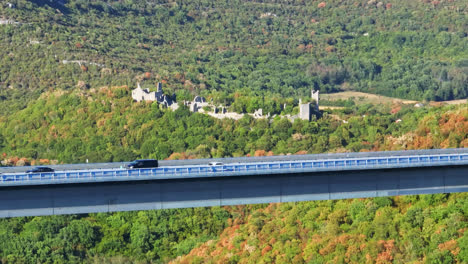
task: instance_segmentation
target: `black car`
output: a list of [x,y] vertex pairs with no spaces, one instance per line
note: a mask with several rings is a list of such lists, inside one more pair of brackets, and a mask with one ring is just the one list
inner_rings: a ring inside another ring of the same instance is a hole
[[146,159],[142,160],[136,160],[128,164],[127,167],[128,169],[141,168],[153,168],[158,167],[158,160],[150,159]]
[[54,172],[54,169],[47,167],[36,167],[30,170],[26,171],[26,173],[41,173],[50,172]]

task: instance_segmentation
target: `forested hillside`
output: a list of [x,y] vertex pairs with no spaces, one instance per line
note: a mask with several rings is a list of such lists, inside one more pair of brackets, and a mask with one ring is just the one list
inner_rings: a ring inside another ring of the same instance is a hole
[[62,216],[16,218],[8,219],[0,219],[0,263],[130,263],[130,261],[141,260],[155,261],[157,263],[166,262],[179,255],[186,254],[194,247],[200,243],[216,238],[228,224],[228,218],[238,215],[229,208],[198,208],[196,209],[182,209],[101,214]]
[[128,85],[134,88],[137,81],[145,80],[149,83],[163,81],[168,88],[178,93],[180,99],[191,98],[190,93],[208,94],[217,93],[219,98],[239,90],[251,95],[268,96],[274,94],[282,96],[307,95],[311,87],[326,92],[351,89],[410,99],[444,100],[468,97],[468,8],[465,1],[407,1],[403,0],[381,1],[274,1],[184,1],[139,0],[117,1],[91,0],[9,0],[10,6],[4,0],[0,5],[0,19],[11,22],[0,26],[0,113],[10,113],[25,106],[30,99],[38,97],[41,92],[48,90],[97,87],[105,85]]
[[[146,89],[162,81],[165,94],[177,95],[177,101],[192,100],[194,95],[202,95],[215,104],[224,104],[239,112],[252,112],[259,108],[274,114],[295,114],[299,98],[309,97],[311,88],[326,93],[351,90],[417,100],[467,99],[468,92],[468,4],[460,0],[435,1],[375,0],[341,1],[226,0],[222,1],[188,0],[171,1],[151,0],[0,0],[0,152],[2,165],[24,165],[110,161],[127,161],[138,158],[168,159],[276,155],[295,153],[310,153],[468,147],[468,104],[415,107],[396,103],[356,105],[352,100],[326,102],[344,109],[325,111],[310,122],[296,119],[293,123],[285,118],[255,119],[247,115],[238,121],[229,119],[219,120],[181,107],[175,111],[166,110],[156,103],[131,101],[131,91],[139,81]],[[468,263],[468,196],[464,194],[434,195],[224,207],[0,219],[0,263],[193,263]]]
[[110,161],[127,161],[137,158],[199,158],[298,153],[317,153],[330,152],[462,147],[468,147],[468,104],[440,107],[428,107],[418,108],[402,105],[361,105],[330,113],[325,112],[321,118],[311,122],[297,119],[292,124],[288,119],[277,117],[271,121],[264,119],[255,119],[247,115],[237,121],[230,119],[219,120],[200,113],[192,113],[184,106],[175,111],[161,110],[157,102],[149,103],[133,103],[128,88],[124,87],[104,87],[84,92],[78,89],[45,93],[37,100],[29,104],[27,108],[9,116],[0,117],[0,149],[5,157],[26,157],[30,160],[52,159],[67,163]]
[[[468,259],[467,236],[468,199],[467,194],[403,196],[404,197],[241,206],[81,215],[0,219],[0,261],[7,263],[165,263],[172,260],[176,263],[437,263],[466,263]],[[276,118],[272,123],[247,117],[238,121],[214,119],[203,114],[191,113],[183,107],[175,111],[162,111],[156,103],[132,103],[126,87],[104,87],[86,92],[79,89],[46,93],[17,114],[0,119],[2,149],[8,158],[16,155],[27,157],[26,161],[48,163],[47,159],[57,159],[62,162],[117,160],[129,160],[136,157],[174,158],[235,156],[248,154],[255,155],[336,151],[351,151],[459,147],[468,147],[468,105],[415,108],[411,106],[383,106],[363,105],[323,114],[323,118],[310,122],[298,120],[291,124],[287,119]]]
[[61,216],[0,219],[0,263],[165,263],[174,259],[173,263],[358,263],[468,263],[468,194],[458,194],[445,194],[331,201],[323,201],[242,206],[113,213],[72,216]]
[[468,263],[468,235],[467,228],[468,204],[467,193],[449,195],[445,194],[414,196],[405,196],[389,198],[361,199],[315,202],[271,204],[248,215],[232,222],[217,239],[207,241],[191,251],[189,255],[178,259],[170,263],[329,263]]

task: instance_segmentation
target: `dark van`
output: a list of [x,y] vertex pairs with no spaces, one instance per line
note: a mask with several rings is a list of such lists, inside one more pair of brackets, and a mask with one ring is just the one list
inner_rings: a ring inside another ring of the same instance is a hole
[[41,173],[50,172],[54,172],[54,169],[47,167],[40,166],[36,167],[25,172],[28,173]]
[[146,159],[142,160],[136,160],[128,164],[127,167],[128,169],[145,168],[151,168],[158,167],[158,160],[150,159]]

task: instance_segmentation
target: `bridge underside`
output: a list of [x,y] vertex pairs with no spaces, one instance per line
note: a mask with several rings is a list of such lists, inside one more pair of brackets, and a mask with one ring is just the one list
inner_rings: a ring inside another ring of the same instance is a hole
[[468,192],[468,166],[456,167],[432,167],[404,169],[328,172],[305,174],[290,174],[186,179],[182,180],[165,180],[95,183],[13,187],[0,187],[0,217],[31,216],[141,210],[196,207],[282,202],[357,198],[404,195],[464,192]]

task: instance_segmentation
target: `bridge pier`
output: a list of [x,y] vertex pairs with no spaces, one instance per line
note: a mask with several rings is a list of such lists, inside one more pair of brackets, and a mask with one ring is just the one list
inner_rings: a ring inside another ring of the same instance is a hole
[[0,187],[0,217],[72,214],[104,212],[180,208],[280,202],[292,202],[317,200],[341,199],[439,193],[468,192],[468,166],[442,166],[440,167],[430,167],[372,170],[322,172],[287,174],[180,179],[108,182]]

